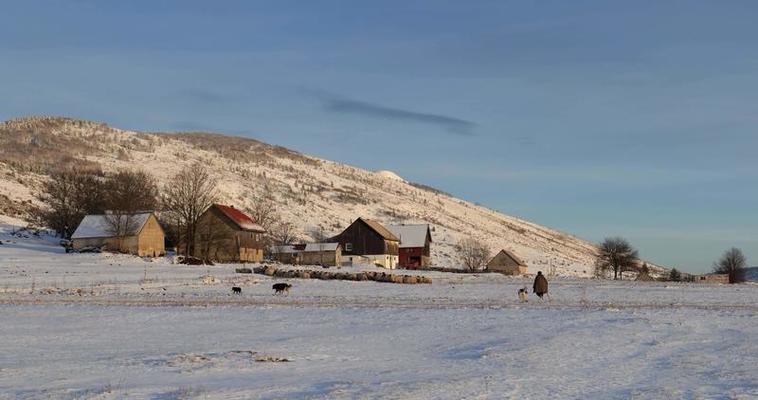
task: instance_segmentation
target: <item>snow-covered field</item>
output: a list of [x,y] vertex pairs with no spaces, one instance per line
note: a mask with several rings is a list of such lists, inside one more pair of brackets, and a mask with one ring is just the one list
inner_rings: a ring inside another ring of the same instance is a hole
[[[294,287],[288,296],[273,296],[270,283],[287,280],[234,273],[234,264],[205,267],[173,265],[167,257],[148,261],[121,255],[97,254],[67,254],[44,239],[11,237],[0,229],[0,394],[0,398],[20,399],[175,399],[382,398],[405,399],[548,398],[758,398],[758,285],[698,285],[551,279],[551,301],[517,303],[517,288],[530,285],[529,278],[432,273],[432,285],[402,285],[372,282],[289,280]],[[230,286],[242,286],[242,295],[232,295]]]

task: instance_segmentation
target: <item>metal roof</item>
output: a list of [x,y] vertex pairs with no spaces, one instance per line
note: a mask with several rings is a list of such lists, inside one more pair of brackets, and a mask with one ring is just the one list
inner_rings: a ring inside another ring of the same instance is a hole
[[369,219],[358,218],[367,224],[371,228],[386,240],[399,241],[397,237],[380,223],[377,221]]
[[336,251],[340,243],[307,243],[304,252],[332,251]]
[[429,224],[416,224],[414,225],[387,225],[387,229],[400,239],[400,248],[408,248],[425,247],[426,243],[427,233],[429,229]]
[[128,232],[125,232],[125,236],[130,236],[137,235],[142,229],[148,220],[152,213],[148,212],[146,213],[124,214],[86,215],[81,222],[72,236],[72,239],[95,238],[105,238],[119,236],[113,231],[120,225],[125,227],[128,223]]
[[265,232],[265,229],[249,216],[241,211],[233,207],[219,204],[212,205],[218,209],[238,226],[242,230],[258,232]]

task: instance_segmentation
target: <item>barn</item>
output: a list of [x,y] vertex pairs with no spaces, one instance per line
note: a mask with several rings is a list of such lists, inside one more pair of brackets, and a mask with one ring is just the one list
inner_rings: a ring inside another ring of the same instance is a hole
[[340,244],[342,249],[342,265],[348,265],[366,261],[385,268],[392,269],[397,268],[399,253],[399,239],[380,223],[370,219],[358,218],[341,233],[328,240]]
[[387,229],[400,239],[399,250],[399,257],[398,266],[402,268],[413,269],[422,269],[431,266],[431,256],[430,249],[432,240],[430,228],[428,224],[404,224],[400,225],[388,225]]
[[512,252],[505,249],[503,249],[493,257],[487,264],[486,271],[501,273],[507,275],[523,275],[528,273],[528,268],[524,262]]
[[165,254],[164,239],[164,232],[153,212],[142,212],[144,213],[121,214],[87,215],[83,219],[72,236],[72,249],[81,250],[85,248],[102,248],[109,251],[114,251],[137,255],[141,257],[157,257]]
[[213,204],[198,219],[193,256],[200,259],[221,262],[261,262],[263,258],[263,235],[266,231],[249,216],[243,212],[233,207],[219,204]]

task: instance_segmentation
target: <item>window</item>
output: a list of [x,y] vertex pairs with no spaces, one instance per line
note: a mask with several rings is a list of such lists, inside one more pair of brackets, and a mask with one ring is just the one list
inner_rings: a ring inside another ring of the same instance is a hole
[[353,244],[351,243],[346,243],[345,245],[345,249],[347,252],[351,252],[353,249]]

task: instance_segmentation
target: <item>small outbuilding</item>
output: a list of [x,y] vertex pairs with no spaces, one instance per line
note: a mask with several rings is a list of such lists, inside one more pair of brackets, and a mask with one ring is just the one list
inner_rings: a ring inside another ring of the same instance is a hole
[[730,284],[729,278],[729,274],[704,274],[702,275],[698,275],[694,276],[694,283],[717,284]]
[[394,235],[400,239],[399,250],[399,258],[398,265],[400,268],[413,269],[422,269],[431,266],[431,254],[430,250],[432,240],[430,228],[428,224],[403,224],[401,225],[388,225],[387,229]]
[[71,244],[73,249],[80,250],[87,248],[99,248],[109,251],[113,251],[131,254],[143,257],[157,257],[165,254],[164,240],[165,234],[153,212],[122,214],[111,213],[100,215],[87,215],[83,219],[72,236]]
[[295,265],[300,264],[300,254],[305,247],[304,245],[275,245],[270,247],[270,252],[271,256],[274,260],[284,264],[288,264]]
[[493,257],[487,264],[486,271],[491,272],[496,272],[508,275],[523,275],[528,273],[528,268],[524,262],[512,252],[504,249],[503,249]]
[[338,243],[311,243],[306,244],[305,248],[300,254],[300,263],[307,265],[336,266],[341,265],[342,249],[341,245]]

